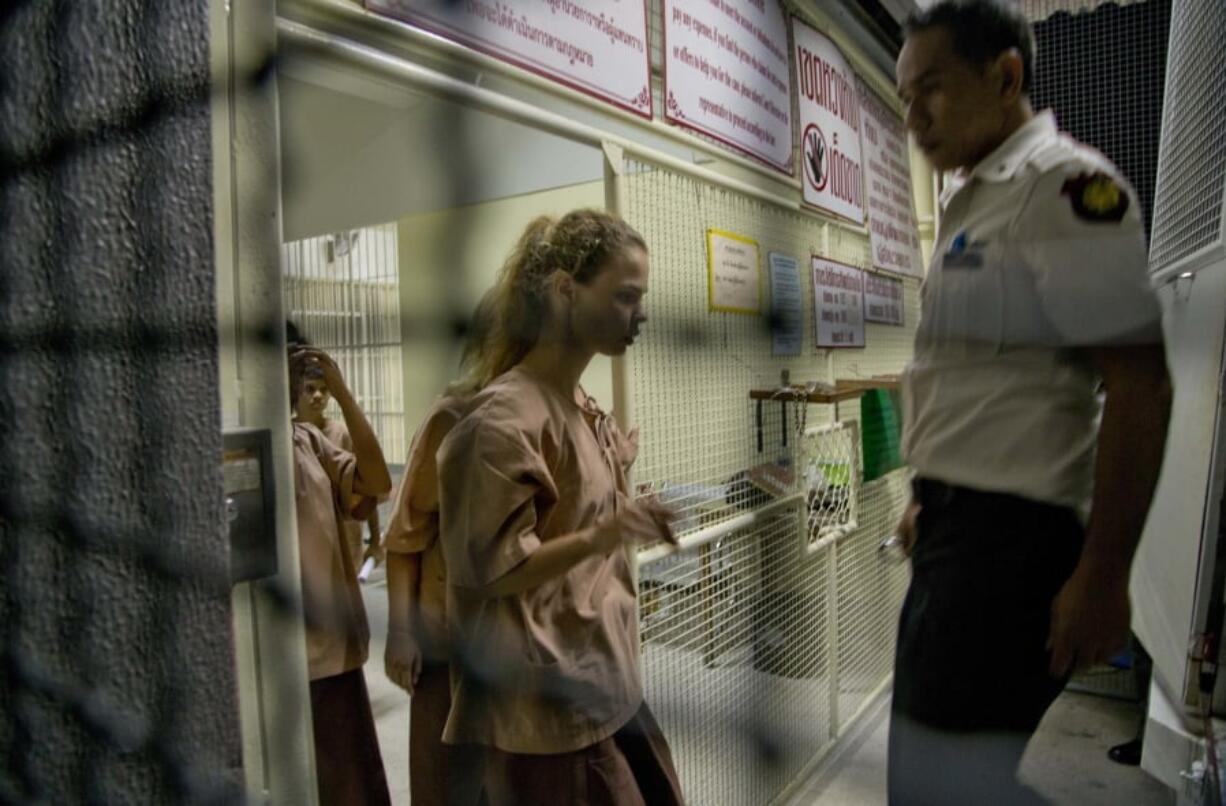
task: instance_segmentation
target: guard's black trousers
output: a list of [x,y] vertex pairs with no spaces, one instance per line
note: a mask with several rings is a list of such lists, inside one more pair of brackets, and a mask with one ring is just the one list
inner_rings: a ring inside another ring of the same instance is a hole
[[1052,602],[1078,562],[1085,532],[1074,511],[1005,494],[987,493],[920,479],[915,482],[915,496],[921,506],[912,558],[912,580],[901,613],[896,658],[889,752],[889,792],[892,805],[979,803],[1008,804],[1042,802],[1018,783],[1015,772],[1029,738],[1067,680],[1050,676],[1048,641]]

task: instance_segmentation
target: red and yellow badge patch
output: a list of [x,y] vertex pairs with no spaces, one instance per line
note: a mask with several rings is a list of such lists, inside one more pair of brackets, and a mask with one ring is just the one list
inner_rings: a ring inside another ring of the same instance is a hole
[[1118,222],[1122,220],[1131,202],[1127,193],[1111,176],[1101,172],[1091,174],[1082,174],[1077,177],[1066,180],[1061,189],[1061,194],[1069,197],[1073,210],[1078,217],[1093,222]]

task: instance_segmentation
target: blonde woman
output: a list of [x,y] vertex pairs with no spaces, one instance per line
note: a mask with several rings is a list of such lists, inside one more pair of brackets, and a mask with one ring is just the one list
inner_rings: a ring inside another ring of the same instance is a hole
[[491,804],[673,804],[683,802],[668,745],[641,696],[635,595],[624,547],[672,537],[669,511],[654,501],[631,499],[624,479],[636,446],[579,386],[579,378],[595,354],[621,355],[633,342],[646,318],[642,302],[648,290],[648,253],[644,240],[622,220],[601,211],[579,210],[558,219],[540,218],[530,224],[503,268],[494,295],[493,330],[472,372],[478,391],[438,450],[441,541],[448,572],[448,616],[459,646],[444,742],[478,744],[488,750],[486,788]]

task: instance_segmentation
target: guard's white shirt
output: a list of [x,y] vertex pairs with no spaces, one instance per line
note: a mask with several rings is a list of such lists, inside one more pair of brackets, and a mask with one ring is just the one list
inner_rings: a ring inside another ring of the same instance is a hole
[[[1108,159],[1057,131],[1053,115],[1046,111],[1029,121],[966,175],[954,179],[943,194],[940,230],[922,293],[922,312],[913,361],[904,374],[904,456],[919,476],[983,490],[1008,493],[1086,511],[1091,496],[1099,404],[1095,394],[1099,379],[1078,347],[1160,343],[1160,308],[1149,284],[1142,219],[1135,195]],[[1098,192],[1085,195],[1086,183],[1092,181]],[[1124,195],[1113,208],[1112,190]]]

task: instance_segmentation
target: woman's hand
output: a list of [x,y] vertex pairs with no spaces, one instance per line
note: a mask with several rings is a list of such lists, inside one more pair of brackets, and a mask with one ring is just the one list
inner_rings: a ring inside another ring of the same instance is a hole
[[309,367],[316,367],[321,371],[322,379],[333,397],[350,394],[339,367],[331,356],[321,350],[310,347],[301,347],[290,353],[290,364],[303,370]]
[[396,685],[412,695],[418,681],[422,665],[422,653],[419,645],[410,631],[402,629],[388,631],[384,659],[386,676]]
[[639,450],[639,429],[637,425],[625,434],[619,434],[615,446],[617,458],[623,469],[627,470],[633,465],[637,458]]
[[649,543],[662,540],[674,545],[677,541],[670,524],[678,517],[676,511],[653,495],[630,499],[619,495],[617,510],[599,521],[593,531],[593,545],[599,551],[607,554],[623,546]]

